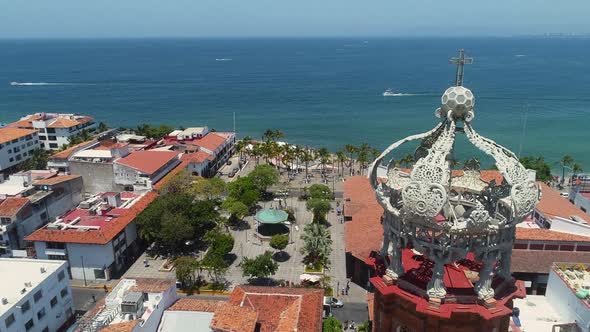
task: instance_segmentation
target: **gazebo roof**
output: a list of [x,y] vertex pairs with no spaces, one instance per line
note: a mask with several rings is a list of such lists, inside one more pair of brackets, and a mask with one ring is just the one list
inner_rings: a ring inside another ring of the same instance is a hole
[[256,213],[255,217],[256,221],[257,221],[263,224],[277,224],[282,223],[288,220],[288,213],[282,210],[278,209],[263,209]]

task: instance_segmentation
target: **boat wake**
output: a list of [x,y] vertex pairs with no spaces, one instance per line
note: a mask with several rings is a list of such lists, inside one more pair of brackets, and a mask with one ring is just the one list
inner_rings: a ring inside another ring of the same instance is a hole
[[10,82],[10,85],[15,86],[45,86],[64,85],[78,85],[75,83],[58,83],[40,82]]
[[234,59],[228,58],[217,58],[214,60],[219,61],[231,61]]
[[412,96],[416,96],[420,94],[404,93],[383,93],[383,96],[386,97],[395,97]]

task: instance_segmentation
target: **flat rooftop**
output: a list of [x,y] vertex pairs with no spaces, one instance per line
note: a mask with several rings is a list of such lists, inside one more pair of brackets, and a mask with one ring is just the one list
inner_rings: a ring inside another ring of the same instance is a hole
[[[65,261],[30,259],[8,258],[0,258],[0,297],[8,299],[8,304],[4,305],[0,302],[0,317],[9,309],[30,293],[30,291],[40,284],[50,275],[58,270],[67,263]],[[45,272],[41,273],[41,268],[44,268]],[[30,281],[31,287],[27,285]]]
[[522,329],[526,331],[551,331],[553,326],[554,325],[559,324],[570,323],[561,320],[560,316],[545,296],[539,295],[528,295],[523,299],[514,299],[514,307],[517,307],[520,311],[519,317]]
[[209,327],[213,318],[214,314],[213,312],[187,311],[165,311],[161,319],[158,332],[212,332],[211,328]]

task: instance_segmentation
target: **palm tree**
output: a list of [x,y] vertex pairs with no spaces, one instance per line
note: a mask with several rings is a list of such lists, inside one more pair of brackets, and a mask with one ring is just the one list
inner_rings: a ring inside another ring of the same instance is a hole
[[349,168],[350,166],[351,175],[353,174],[354,170],[354,162],[353,155],[357,150],[358,149],[354,146],[350,144],[346,144],[344,147],[345,152],[349,155],[350,163]]
[[259,157],[263,156],[262,143],[258,143],[254,145],[250,151],[251,156],[255,157],[256,163],[256,165],[259,165]]
[[235,146],[235,150],[238,154],[239,152],[240,161],[242,158],[243,151],[246,146],[246,144],[244,140],[239,140],[241,141],[236,142]]
[[580,163],[574,162],[572,168],[573,174],[576,175],[583,171],[582,166]]
[[302,161],[304,162],[305,166],[306,177],[307,179],[308,175],[309,162],[313,161],[315,159],[312,152],[309,149],[305,148],[307,149],[303,150],[302,157]]
[[411,166],[414,162],[414,156],[411,154],[406,154],[399,162],[401,166],[411,167]]
[[294,156],[296,163],[296,168],[298,171],[300,164],[300,162],[302,158],[304,150],[299,146],[295,146],[294,152]]
[[271,129],[267,129],[263,134],[262,137],[262,141],[267,142],[276,140],[275,139],[275,131]]
[[565,154],[560,161],[560,163],[562,166],[562,184],[565,180],[565,168],[567,167],[571,167],[571,166],[574,162],[574,160],[572,156],[568,154]]
[[338,170],[342,177],[343,176],[344,168],[343,162],[346,161],[346,157],[345,153],[341,150],[336,153],[336,158],[338,162]]
[[331,249],[332,241],[327,227],[320,223],[315,222],[304,227],[304,232],[301,237],[304,242],[301,252],[304,256],[304,263],[316,267],[322,265],[326,267],[330,264],[329,258],[332,248]]
[[322,167],[322,171],[325,172],[325,168],[328,163],[330,159],[330,154],[327,148],[323,147],[319,149],[316,154],[317,158],[319,158],[319,161]]

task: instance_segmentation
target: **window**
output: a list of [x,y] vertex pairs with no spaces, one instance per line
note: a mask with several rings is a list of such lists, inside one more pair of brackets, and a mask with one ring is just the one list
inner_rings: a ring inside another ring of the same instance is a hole
[[527,243],[514,243],[513,248],[516,249],[527,249],[528,246]]
[[34,302],[37,303],[42,297],[42,290],[37,291],[34,295]]
[[40,134],[39,139],[43,141],[48,139],[47,138],[47,137],[42,135],[41,136]]
[[590,246],[578,245],[577,247],[577,251],[583,252],[587,252],[590,251]]
[[545,245],[541,244],[535,244],[531,243],[529,247],[529,250],[543,250],[543,246]]
[[37,312],[37,316],[38,320],[41,320],[46,314],[45,308],[43,308]]
[[59,272],[58,275],[58,281],[62,281],[64,279],[65,275],[65,274],[64,270],[63,270]]
[[56,136],[48,136],[48,140],[52,141],[56,141],[57,140]]
[[60,296],[63,298],[67,296],[68,295],[68,291],[66,286],[65,288],[63,288],[60,292]]
[[25,313],[30,309],[30,305],[29,301],[26,301],[26,302],[22,304],[21,309],[21,313]]
[[22,156],[19,154],[15,156],[16,160],[19,161],[22,159]]
[[57,296],[53,297],[50,301],[50,304],[51,308],[56,307],[54,306],[58,303]]
[[11,313],[5,320],[5,324],[8,329],[14,322],[15,320],[14,314]]
[[52,260],[67,260],[67,256],[63,255],[47,255],[47,259]]
[[12,157],[10,158],[9,159],[10,162],[14,162],[14,158]]
[[49,249],[65,249],[65,243],[57,242],[46,242],[46,248]]
[[96,279],[106,279],[106,277],[105,270],[101,269],[94,269],[95,280]]
[[48,327],[46,327],[41,331],[44,332],[49,332],[49,331]]
[[552,244],[545,244],[545,249],[543,250],[548,250],[553,251],[551,250],[557,251],[558,249],[558,245]]
[[25,328],[28,332],[31,328],[32,330],[32,328],[34,325],[33,319],[31,319],[25,324]]
[[48,128],[46,129],[47,133],[54,133],[56,132],[55,128]]
[[56,143],[50,143],[49,146],[51,148],[58,148],[58,144]]
[[27,135],[26,138],[26,140],[31,140],[32,139],[32,135]]
[[572,245],[560,245],[560,251],[574,251],[574,246]]

